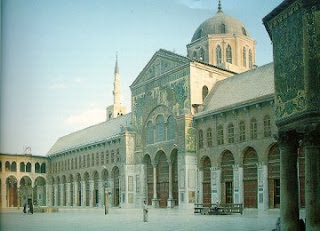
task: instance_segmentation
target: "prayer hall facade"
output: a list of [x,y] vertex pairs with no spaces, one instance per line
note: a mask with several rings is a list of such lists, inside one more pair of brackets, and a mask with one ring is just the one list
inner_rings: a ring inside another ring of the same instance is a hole
[[[217,13],[199,26],[187,47],[187,57],[162,49],[158,50],[152,57],[131,85],[131,112],[127,113],[120,101],[120,73],[117,60],[114,73],[113,104],[106,109],[106,121],[59,138],[49,151],[43,161],[46,165],[46,169],[42,176],[44,183],[41,198],[45,198],[45,206],[93,207],[103,207],[105,193],[109,194],[109,206],[130,208],[142,206],[144,199],[150,205],[157,207],[189,209],[196,203],[209,205],[215,203],[241,203],[245,208],[270,209],[280,207],[280,154],[277,141],[278,130],[275,121],[275,110],[274,67],[272,63],[257,67],[255,41],[241,22],[223,12],[220,3]],[[2,154],[0,163],[1,179],[1,207],[16,207],[18,202],[30,198],[34,201],[39,201],[39,193],[34,193],[36,177],[23,174],[20,168],[11,171],[12,164],[20,166],[22,161],[17,157]],[[300,206],[304,207],[304,154],[300,149],[297,160]],[[23,177],[27,177],[30,182],[31,192],[22,198],[21,190]],[[9,200],[10,196],[17,198]]]

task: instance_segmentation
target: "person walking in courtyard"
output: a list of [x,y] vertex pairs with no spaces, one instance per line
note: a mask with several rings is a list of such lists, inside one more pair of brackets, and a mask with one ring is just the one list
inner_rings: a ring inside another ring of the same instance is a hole
[[24,203],[23,208],[23,213],[26,213],[26,203]]
[[29,205],[29,211],[32,215],[33,213],[33,208],[32,201]]
[[143,222],[147,222],[148,220],[148,208],[146,202],[147,201],[144,201],[143,206]]

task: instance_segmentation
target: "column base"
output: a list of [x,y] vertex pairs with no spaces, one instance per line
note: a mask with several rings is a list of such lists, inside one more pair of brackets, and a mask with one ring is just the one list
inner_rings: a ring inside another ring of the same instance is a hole
[[152,206],[155,208],[159,208],[160,206],[160,202],[159,204],[160,200],[161,199],[152,199]]
[[167,202],[167,208],[173,208],[175,205],[175,200],[173,199],[168,199]]

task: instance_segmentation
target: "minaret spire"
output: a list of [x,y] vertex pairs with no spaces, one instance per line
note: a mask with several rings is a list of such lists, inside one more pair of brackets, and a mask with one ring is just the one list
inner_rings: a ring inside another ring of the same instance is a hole
[[118,62],[118,55],[116,52],[116,60],[115,69],[115,73],[119,73]]
[[222,12],[221,0],[219,0],[218,7],[218,12]]
[[113,93],[114,97],[114,104],[116,105],[120,105],[120,86],[119,73],[118,60],[118,56],[116,53],[115,73],[114,71],[114,89]]

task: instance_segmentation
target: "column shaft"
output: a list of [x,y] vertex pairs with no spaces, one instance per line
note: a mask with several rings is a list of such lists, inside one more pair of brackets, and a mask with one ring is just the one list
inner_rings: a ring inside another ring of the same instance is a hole
[[169,164],[169,199],[173,199],[173,195],[172,191],[173,187],[172,176],[172,164]]
[[153,191],[154,189],[153,194],[153,199],[157,199],[157,168],[155,167],[153,167]]

